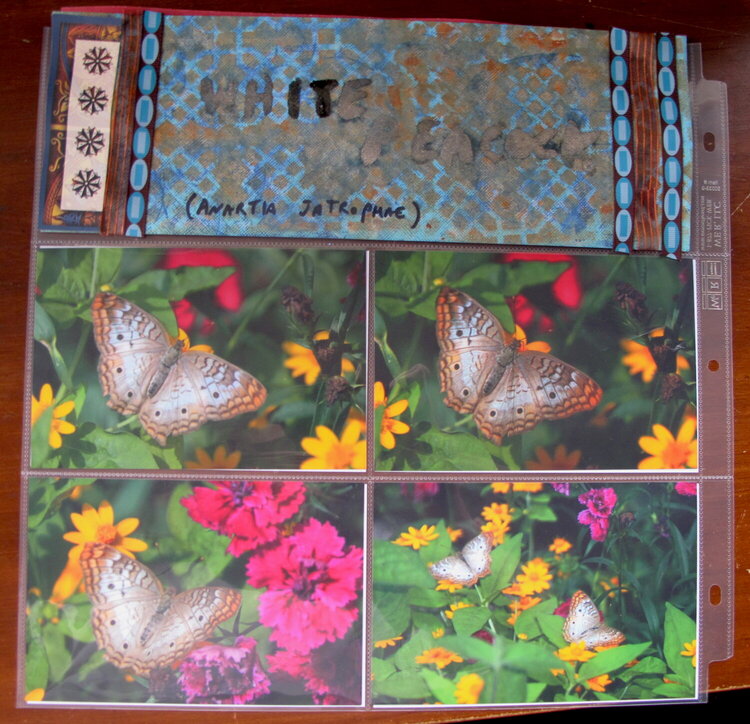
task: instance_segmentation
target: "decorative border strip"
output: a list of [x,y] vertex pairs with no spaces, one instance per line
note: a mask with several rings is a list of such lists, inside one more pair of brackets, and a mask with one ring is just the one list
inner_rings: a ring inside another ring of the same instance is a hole
[[126,207],[126,221],[125,236],[140,237],[145,235],[147,201],[150,182],[150,168],[153,146],[153,133],[155,121],[161,46],[163,30],[162,20],[164,16],[160,12],[148,10],[143,13],[143,35],[141,43],[141,64],[137,78],[138,96],[135,105],[135,129],[132,142],[132,160],[129,177],[129,189]]
[[683,160],[682,156],[681,119],[677,86],[676,61],[676,50],[673,36],[668,33],[662,33],[657,42],[657,81],[661,126],[662,150],[662,218],[661,223],[662,253],[671,258],[681,257],[682,224]]
[[615,214],[613,229],[613,247],[616,252],[629,254],[632,250],[634,223],[630,208],[634,200],[634,178],[632,113],[629,82],[629,34],[625,30],[613,28],[610,33],[610,83],[613,114],[613,162]]

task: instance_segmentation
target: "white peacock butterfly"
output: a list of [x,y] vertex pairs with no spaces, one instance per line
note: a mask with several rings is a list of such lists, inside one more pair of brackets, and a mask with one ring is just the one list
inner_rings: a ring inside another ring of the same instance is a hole
[[86,543],[80,557],[85,590],[92,603],[92,625],[97,645],[104,651],[105,658],[119,668],[132,670],[136,674],[146,676],[154,669],[168,666],[185,656],[200,643],[210,637],[217,626],[235,614],[241,604],[241,594],[237,590],[220,587],[197,588],[173,595],[165,590],[158,579],[148,567],[115,548],[101,543]]
[[579,370],[549,354],[537,351],[519,349],[519,342],[506,332],[494,315],[469,296],[455,289],[443,288],[437,297],[436,312],[436,332],[440,351],[439,364],[441,388],[445,404],[462,413],[472,413],[480,432],[498,445],[503,438],[530,430],[543,420],[558,420],[595,407],[602,398],[602,389],[593,379]]
[[110,293],[103,292],[96,295],[91,307],[95,341],[100,353],[98,373],[104,395],[109,397],[107,404],[118,412],[128,415],[138,413],[143,428],[163,447],[169,435],[183,435],[208,421],[225,420],[240,414],[258,409],[265,401],[266,391],[263,385],[249,373],[213,354],[195,350],[182,351],[182,342],[172,344],[165,329],[157,318],[123,298]]
[[625,640],[624,634],[618,630],[603,623],[602,616],[589,596],[579,589],[572,597],[569,612],[563,627],[563,636],[568,643],[583,641],[587,649],[608,648],[617,646]]
[[492,549],[493,535],[487,532],[483,532],[465,545],[459,554],[449,556],[431,565],[429,569],[433,577],[440,581],[445,580],[453,584],[460,584],[466,586],[474,585],[478,579],[488,575],[491,571],[491,558],[490,554]]

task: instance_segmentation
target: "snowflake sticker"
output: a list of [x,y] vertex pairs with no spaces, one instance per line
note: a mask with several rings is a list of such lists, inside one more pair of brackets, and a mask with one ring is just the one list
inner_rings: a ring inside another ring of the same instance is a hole
[[101,75],[108,71],[112,64],[112,56],[108,50],[104,47],[92,47],[83,57],[83,65],[90,74]]
[[105,145],[104,134],[100,131],[93,127],[89,127],[80,130],[75,137],[75,143],[76,149],[86,157],[96,156]]
[[95,86],[91,86],[83,89],[78,97],[78,103],[83,111],[92,115],[100,112],[105,108],[109,100],[106,92],[102,89]]
[[72,181],[72,188],[74,193],[82,199],[90,198],[97,194],[101,187],[101,176],[91,169],[81,169],[74,177]]

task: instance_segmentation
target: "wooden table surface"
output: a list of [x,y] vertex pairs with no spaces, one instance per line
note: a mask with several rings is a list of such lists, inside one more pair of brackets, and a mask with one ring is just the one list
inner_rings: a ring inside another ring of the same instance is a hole
[[[667,0],[463,0],[459,2],[416,0],[361,0],[357,4],[334,0],[261,0],[252,4],[218,0],[177,0],[173,7],[208,10],[252,10],[259,13],[311,14],[482,19],[509,23],[607,29],[612,26],[641,31],[672,31],[702,44],[705,78],[726,81],[729,93],[731,178],[730,205],[733,250],[734,370],[736,408],[735,441],[735,656],[730,660],[710,665],[710,691],[750,687],[750,508],[748,384],[750,373],[750,303],[750,141],[745,134],[750,132],[750,1]],[[29,248],[32,206],[35,127],[42,28],[49,25],[50,13],[63,4],[50,0],[4,0],[0,5],[2,21],[0,123],[2,135],[0,173],[0,242],[3,254],[0,282],[0,437],[2,441],[0,513],[0,645],[0,718],[10,722],[77,722],[82,712],[71,710],[14,710],[17,657],[18,571],[21,427]],[[443,712],[432,710],[397,714],[392,712],[344,713],[325,712],[252,714],[261,721],[318,722],[353,719],[377,722],[465,721],[496,716],[497,711]],[[139,712],[117,711],[106,714],[109,721],[228,721],[238,716],[230,712]]]

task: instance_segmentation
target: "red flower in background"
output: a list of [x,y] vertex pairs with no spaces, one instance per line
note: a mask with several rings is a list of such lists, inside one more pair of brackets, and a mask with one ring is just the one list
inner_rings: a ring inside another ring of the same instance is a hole
[[[232,267],[236,270],[219,284],[215,291],[214,299],[218,306],[230,312],[235,312],[239,310],[244,299],[238,262],[229,252],[219,249],[169,249],[165,254],[160,266],[165,269],[172,269],[187,266]],[[186,330],[191,329],[195,323],[198,315],[194,306],[188,300],[182,299],[173,306],[179,327]],[[210,333],[215,325],[211,319],[204,319],[200,332],[204,334]]]
[[212,487],[197,487],[191,496],[181,499],[181,503],[186,507],[191,518],[205,527],[232,538],[227,551],[235,557],[281,538],[280,525],[288,520],[298,512],[305,500],[305,484],[300,482],[260,481],[211,481]]
[[290,652],[306,653],[326,642],[342,638],[358,617],[358,609],[354,604],[361,588],[362,566],[362,549],[354,546],[345,547],[345,541],[331,524],[311,518],[306,524],[289,537],[282,538],[277,546],[251,557],[247,565],[248,584],[256,588],[268,588],[259,598],[259,617],[262,624],[272,629],[270,639]]
[[[567,309],[576,309],[580,306],[583,296],[583,291],[580,279],[578,259],[574,256],[561,254],[545,254],[512,253],[502,255],[503,262],[510,263],[517,261],[542,261],[552,263],[565,263],[569,265],[554,281],[551,288],[553,298],[561,306]],[[552,319],[538,310],[525,295],[519,294],[508,301],[513,313],[515,322],[524,329],[530,328],[535,321],[540,332],[550,332],[554,326]]]

